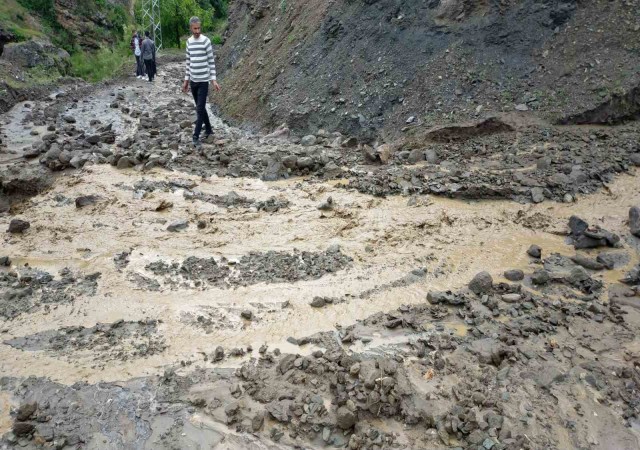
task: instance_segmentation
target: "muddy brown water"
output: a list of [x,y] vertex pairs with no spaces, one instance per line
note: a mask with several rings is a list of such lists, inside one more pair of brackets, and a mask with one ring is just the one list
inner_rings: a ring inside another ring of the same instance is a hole
[[[31,228],[24,236],[4,234],[2,249],[12,257],[13,269],[28,265],[56,274],[65,267],[88,273],[101,272],[97,295],[46,311],[40,310],[3,323],[3,340],[60,327],[152,318],[164,320],[160,327],[169,347],[162,355],[152,356],[142,364],[137,361],[114,364],[105,369],[92,370],[92,360],[69,363],[47,354],[20,351],[5,345],[0,346],[0,372],[17,376],[50,376],[63,383],[106,381],[157,373],[174,361],[201,359],[199,355],[211,352],[218,344],[226,348],[266,344],[282,347],[288,336],[300,337],[352,323],[376,312],[394,309],[401,305],[424,302],[428,290],[459,289],[478,271],[487,270],[498,280],[507,268],[534,269],[525,251],[530,244],[539,244],[546,255],[555,252],[570,256],[575,253],[563,235],[567,216],[575,214],[620,234],[624,233],[624,219],[628,206],[640,200],[634,177],[621,177],[607,193],[597,194],[570,205],[550,203],[523,206],[508,201],[466,202],[429,197],[425,206],[408,207],[406,198],[375,199],[326,184],[298,186],[300,179],[270,184],[254,179],[206,179],[159,170],[142,175],[134,171],[119,171],[107,165],[93,166],[59,179],[52,190],[27,202],[19,215],[31,221]],[[180,262],[189,256],[239,258],[252,251],[322,251],[332,244],[339,244],[343,252],[355,259],[351,267],[316,280],[258,285],[228,289],[173,289],[164,286],[160,292],[142,291],[128,276],[133,273],[154,277],[144,266],[155,260]],[[177,177],[197,183],[199,191],[220,196],[232,191],[257,200],[277,196],[286,198],[292,205],[276,213],[258,213],[242,208],[222,208],[203,202],[185,200],[181,191],[152,193],[141,199],[118,185],[130,186],[142,177],[161,182]],[[59,195],[71,198],[94,193],[103,198],[97,205],[79,209],[72,203],[61,207],[54,198]],[[212,313],[219,328],[205,334],[184,317],[195,316]],[[426,278],[407,286],[385,287],[417,268],[427,268]],[[346,298],[346,302],[319,309],[310,308],[309,303],[314,296]],[[113,262],[115,254],[131,250],[129,265],[120,273]],[[187,230],[176,233],[166,231],[167,223],[184,218],[191,222]],[[334,212],[322,213],[315,206],[330,195],[338,206]],[[599,274],[607,281],[620,279],[627,267]],[[174,203],[168,212],[154,211],[162,199]],[[251,309],[256,318],[249,322],[240,318],[240,310]],[[196,225],[198,220],[207,220],[208,227],[201,231]],[[9,217],[2,217],[0,227],[8,226]],[[357,298],[361,293],[374,289],[367,298]]]
[[[2,234],[0,256],[10,255],[13,267],[0,269],[11,272],[27,265],[56,275],[65,268],[88,273],[101,272],[96,296],[79,298],[71,303],[37,308],[12,320],[0,320],[0,341],[64,327],[129,320],[158,319],[167,350],[141,360],[113,361],[105,367],[96,363],[96,354],[65,360],[50,352],[25,351],[0,344],[0,376],[25,377],[32,376],[47,377],[62,383],[115,381],[162,373],[166,366],[188,360],[199,366],[215,365],[202,357],[215,349],[253,346],[254,352],[263,344],[297,353],[312,353],[314,346],[300,348],[287,342],[287,337],[301,337],[346,326],[380,311],[388,311],[405,304],[423,303],[429,290],[453,290],[464,286],[476,273],[486,269],[499,281],[505,269],[521,269],[528,273],[537,267],[525,253],[530,244],[541,245],[545,256],[555,252],[570,256],[576,253],[566,242],[566,222],[572,214],[621,235],[628,234],[626,220],[629,207],[640,203],[637,176],[621,175],[607,190],[567,204],[547,202],[536,205],[523,205],[508,201],[462,201],[426,196],[419,199],[417,206],[409,206],[407,197],[374,198],[338,187],[335,182],[315,183],[300,178],[270,183],[248,178],[203,178],[159,169],[144,173],[101,165],[63,173],[50,190],[19,205],[16,215],[31,222],[31,228],[23,235]],[[295,251],[322,252],[336,243],[353,261],[350,267],[312,280],[257,284],[226,289],[172,287],[145,268],[153,261],[181,262],[188,257],[239,259],[250,252]],[[289,201],[289,207],[270,214],[243,207],[226,208],[184,197],[182,189],[140,194],[129,188],[142,179],[153,181],[186,180],[195,183],[197,191],[222,196],[232,191],[251,199],[264,200],[274,196]],[[3,117],[10,150],[18,151],[33,139],[20,134],[25,105],[19,105]],[[96,94],[86,106],[110,115],[117,114],[108,107],[112,90]],[[0,391],[0,435],[12,425],[7,411],[12,399]],[[367,345],[356,344],[354,351],[373,351],[395,342],[393,337],[378,335]],[[636,250],[627,266],[596,275],[608,283],[617,281],[639,258]],[[316,296],[339,298],[345,301],[316,310],[308,303]],[[160,291],[147,291],[134,281],[136,274],[159,281]],[[75,197],[92,194],[100,196],[98,204],[79,209],[74,206]],[[394,283],[418,268],[426,268],[426,276],[410,283]],[[447,333],[463,335],[467,326],[456,321],[443,324]],[[130,251],[129,264],[119,271],[112,258],[123,251]],[[189,221],[188,229],[175,233],[166,230],[168,223],[185,219]],[[316,207],[331,195],[337,207],[331,212],[321,212]],[[118,121],[118,131],[127,134],[136,124]],[[205,330],[197,324],[199,315],[211,319],[211,326]],[[161,201],[173,202],[173,208],[160,212],[154,211]],[[144,84],[127,89],[134,94],[141,89],[162,89]],[[0,216],[0,229],[7,229],[11,216]],[[254,314],[251,321],[241,318],[240,312],[249,309]],[[242,361],[239,357],[219,364],[234,367]],[[206,228],[198,229],[197,221],[205,221]]]

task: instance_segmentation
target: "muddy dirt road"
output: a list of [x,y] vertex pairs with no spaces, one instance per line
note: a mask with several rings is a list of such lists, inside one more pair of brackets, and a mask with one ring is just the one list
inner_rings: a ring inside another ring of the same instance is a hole
[[[418,192],[385,197],[371,196],[360,186],[372,168],[356,157],[357,167],[345,168],[350,158],[344,146],[305,146],[286,138],[254,136],[215,120],[216,136],[199,151],[189,147],[191,110],[189,98],[178,92],[177,67],[169,64],[153,84],[127,80],[74,102],[63,97],[18,105],[2,118],[5,147],[0,158],[6,172],[39,173],[49,187],[0,214],[2,235],[0,283],[0,448],[218,448],[349,448],[354,449],[417,448],[591,448],[634,449],[640,447],[640,353],[639,240],[629,208],[640,205],[637,170],[632,167],[595,192],[564,202],[519,203],[511,200],[454,200]],[[54,129],[73,137],[73,143],[61,143],[54,161],[50,146],[29,155]],[[276,155],[296,154],[296,163]],[[290,177],[277,176],[286,168]]]

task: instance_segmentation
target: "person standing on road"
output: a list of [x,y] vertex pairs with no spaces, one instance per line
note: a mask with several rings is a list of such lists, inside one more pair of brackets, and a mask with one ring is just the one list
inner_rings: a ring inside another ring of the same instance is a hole
[[134,36],[132,40],[132,44],[131,44],[136,60],[136,77],[141,80],[145,74],[144,63],[142,57],[141,46],[141,42],[140,36],[137,31],[134,31]]
[[142,44],[141,48],[142,56],[147,72],[149,82],[153,82],[155,75],[156,68],[155,64],[156,56],[156,48],[154,42],[150,39],[150,35],[149,31],[145,31],[145,38]]
[[197,118],[193,136],[193,146],[200,146],[200,134],[203,123],[205,127],[205,134],[204,139],[207,139],[213,132],[206,108],[209,86],[209,82],[217,92],[221,90],[216,78],[215,61],[211,41],[205,36],[201,34],[201,20],[197,17],[192,17],[189,22],[192,35],[187,41],[186,46],[186,73],[183,85],[183,92],[187,92],[190,87],[196,106]]

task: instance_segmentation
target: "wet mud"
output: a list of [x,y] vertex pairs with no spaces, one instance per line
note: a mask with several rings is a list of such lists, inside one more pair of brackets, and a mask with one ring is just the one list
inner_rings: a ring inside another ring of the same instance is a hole
[[[640,345],[635,332],[640,324],[640,240],[633,234],[629,208],[640,203],[637,173],[631,159],[638,145],[630,124],[602,130],[552,127],[543,139],[544,125],[519,125],[432,143],[439,161],[415,139],[385,150],[343,146],[344,137],[329,135],[310,148],[288,138],[253,135],[215,120],[216,136],[197,150],[188,146],[193,107],[172,83],[175,67],[162,68],[156,84],[124,84],[95,93],[91,101],[34,105],[35,111],[58,111],[55,139],[60,154],[3,164],[4,173],[26,174],[25,167],[55,172],[45,188],[13,202],[0,217],[0,448],[253,449],[330,448],[371,449],[514,449],[573,448],[636,449],[640,441]],[[100,125],[79,117],[72,123],[63,116],[89,107],[105,113]],[[543,201],[532,197],[532,188],[541,188]],[[158,100],[152,108],[144,101],[152,95]],[[20,117],[4,116],[14,126]]]

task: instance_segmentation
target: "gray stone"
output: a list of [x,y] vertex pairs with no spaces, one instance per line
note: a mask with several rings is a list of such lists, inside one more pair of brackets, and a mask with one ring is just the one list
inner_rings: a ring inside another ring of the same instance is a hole
[[424,151],[420,149],[412,149],[409,154],[408,161],[410,164],[414,164],[425,160],[425,158]]
[[549,283],[551,279],[549,272],[543,269],[539,269],[534,272],[531,277],[533,283],[537,285],[544,285]]
[[524,273],[522,270],[516,269],[511,269],[513,270],[508,270],[504,272],[504,276],[507,280],[512,281],[520,281],[524,279]]
[[544,201],[545,199],[544,192],[542,188],[538,187],[535,187],[531,189],[531,198],[534,203],[540,203]]
[[579,217],[574,215],[570,217],[569,222],[569,228],[572,235],[576,236],[582,233],[588,229],[588,223]]
[[348,430],[352,428],[356,424],[357,418],[355,414],[351,410],[344,406],[338,408],[336,415],[336,422],[337,426],[343,430]]
[[314,297],[310,303],[310,307],[311,306],[315,308],[320,308],[324,306],[325,306],[326,302],[324,298],[317,296],[315,297]]
[[218,362],[216,361],[220,361],[225,358],[223,357],[225,356],[224,349],[220,346],[218,346],[214,351],[213,355],[212,356],[213,361]]
[[257,432],[261,430],[263,426],[264,422],[264,414],[262,413],[257,413],[251,420],[251,427],[253,432]]
[[542,249],[538,246],[534,244],[535,245],[531,245],[527,251],[527,254],[532,257],[537,259],[541,258],[542,254]]
[[270,403],[266,406],[266,409],[273,418],[280,422],[285,423],[289,422],[291,419],[289,408],[291,404],[291,400],[281,400],[279,401],[274,401]]
[[15,422],[12,429],[14,434],[18,437],[26,436],[30,434],[34,431],[35,428],[33,424],[25,422]]
[[76,208],[80,208],[91,205],[92,205],[99,201],[99,197],[95,195],[88,195],[86,196],[81,196],[76,198],[75,202]]
[[118,159],[117,166],[118,169],[124,169],[132,167],[135,165],[132,160],[128,157],[126,156],[122,156],[122,157]]
[[629,213],[629,225],[631,233],[635,236],[640,238],[640,207],[635,206],[630,208]]
[[429,148],[424,152],[425,158],[429,164],[439,164],[440,162],[440,157],[438,156],[438,152],[437,152],[433,149]]
[[306,146],[312,146],[316,144],[317,140],[316,136],[312,135],[306,135],[308,136],[304,136],[301,140],[301,145]]
[[602,270],[605,266],[601,263],[597,261],[580,254],[576,254],[575,256],[571,257],[571,260],[577,264],[587,269],[594,270]]
[[596,261],[604,265],[602,266],[609,270],[627,265],[630,261],[630,257],[628,253],[624,252],[604,252],[597,255]]
[[590,276],[583,267],[574,267],[567,278],[567,280],[570,284],[575,285],[587,280],[590,279]]
[[297,165],[297,157],[294,155],[290,155],[285,157],[282,161],[283,165],[287,168],[291,169],[295,169]]
[[54,437],[54,430],[52,426],[44,424],[38,424],[36,427],[36,434],[41,437],[44,441],[49,442],[53,441]]
[[298,168],[301,169],[312,169],[315,163],[312,157],[303,157],[298,159],[297,164]]
[[552,160],[548,157],[541,157],[543,158],[539,158],[536,162],[536,165],[538,170],[546,170],[550,168]]
[[517,293],[513,293],[509,294],[505,294],[501,297],[504,302],[509,303],[516,303],[520,301],[521,299],[521,295]]
[[635,165],[640,167],[640,153],[635,153],[630,155],[630,159],[631,163]]
[[16,421],[26,421],[30,419],[36,411],[38,407],[38,402],[29,402],[21,405],[18,409],[16,415]]
[[173,222],[167,227],[167,231],[173,232],[177,232],[186,229],[188,226],[188,221],[186,220],[179,220]]
[[477,274],[468,285],[469,289],[473,292],[478,295],[485,294],[491,291],[493,283],[493,279],[489,273],[484,271]]
[[16,234],[17,233],[22,233],[29,228],[30,228],[30,223],[26,221],[19,219],[12,219],[9,225],[8,232]]

